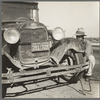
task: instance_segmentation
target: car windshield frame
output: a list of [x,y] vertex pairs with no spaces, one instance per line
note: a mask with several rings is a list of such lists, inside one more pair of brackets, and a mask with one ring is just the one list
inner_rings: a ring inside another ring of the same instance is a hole
[[17,2],[2,2],[2,8],[1,6],[2,9],[1,10],[2,14],[1,12],[2,18],[2,23],[7,23],[14,22],[12,23],[17,22],[17,20],[16,22],[17,18],[24,17],[30,19],[31,19],[32,14],[32,10],[38,10],[38,3],[34,2],[33,3],[27,2],[19,2],[15,1]]

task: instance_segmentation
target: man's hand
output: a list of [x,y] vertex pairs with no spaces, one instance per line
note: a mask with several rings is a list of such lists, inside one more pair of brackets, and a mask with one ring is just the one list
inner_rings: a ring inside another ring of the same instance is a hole
[[84,56],[84,64],[87,60],[87,56]]

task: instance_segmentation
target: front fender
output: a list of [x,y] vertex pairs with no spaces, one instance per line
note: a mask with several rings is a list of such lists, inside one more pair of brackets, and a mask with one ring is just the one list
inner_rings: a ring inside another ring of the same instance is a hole
[[75,39],[71,39],[65,38],[61,40],[56,43],[52,48],[50,57],[58,64],[59,64],[59,63],[63,57],[67,50],[72,49],[73,49],[78,52],[84,52],[84,48],[81,44],[80,42]]

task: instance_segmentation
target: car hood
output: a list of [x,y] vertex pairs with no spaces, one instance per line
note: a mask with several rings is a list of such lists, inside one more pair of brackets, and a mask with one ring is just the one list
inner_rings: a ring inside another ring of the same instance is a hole
[[37,22],[36,22],[32,20],[33,21],[30,20],[28,21],[14,21],[2,22],[2,30],[9,28],[15,28],[20,31],[22,29],[30,29],[41,28],[45,28],[46,30],[46,26],[44,24]]

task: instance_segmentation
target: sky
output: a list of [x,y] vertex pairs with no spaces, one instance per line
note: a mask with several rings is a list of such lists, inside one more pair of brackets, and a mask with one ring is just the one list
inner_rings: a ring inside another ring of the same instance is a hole
[[86,2],[85,1],[81,2],[80,1],[74,2],[76,1],[71,2],[65,1],[60,2],[60,1],[49,2],[48,0],[48,2],[44,1],[46,2],[41,1],[43,2],[38,2],[39,4],[38,3],[39,11],[39,21],[47,26],[48,29],[53,29],[57,27],[61,27],[64,30],[66,38],[67,37],[73,37],[75,36],[75,32],[76,32],[78,28],[84,28],[85,33],[87,36],[88,37],[99,37],[99,2],[93,1],[94,2],[90,1]]

